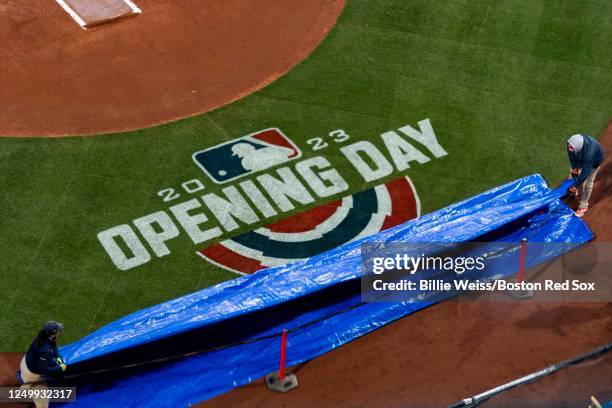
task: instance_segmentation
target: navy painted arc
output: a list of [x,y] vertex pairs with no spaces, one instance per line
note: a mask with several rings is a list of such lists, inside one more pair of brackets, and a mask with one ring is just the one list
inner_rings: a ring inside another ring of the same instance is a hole
[[372,188],[353,195],[353,204],[347,215],[338,226],[326,233],[320,238],[308,241],[298,242],[286,242],[278,241],[254,231],[249,232],[233,238],[232,240],[246,247],[257,250],[262,252],[264,256],[285,259],[296,259],[310,257],[334,248],[351,240],[367,227],[373,215],[378,209],[377,196],[375,190]]

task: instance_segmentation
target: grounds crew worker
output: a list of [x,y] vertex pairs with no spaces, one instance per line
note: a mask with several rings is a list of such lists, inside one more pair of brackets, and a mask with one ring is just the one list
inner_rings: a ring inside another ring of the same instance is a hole
[[[56,341],[59,332],[63,330],[63,324],[53,321],[47,321],[30,346],[20,365],[21,375],[24,384],[21,388],[42,389],[46,389],[45,378],[57,376],[64,372],[67,366],[59,356]],[[47,408],[49,405],[49,399],[34,399],[36,408]]]
[[576,217],[583,217],[588,208],[588,202],[592,192],[594,180],[601,165],[604,159],[604,153],[602,148],[598,141],[589,136],[581,134],[575,134],[568,139],[567,144],[568,155],[571,167],[570,175],[575,181],[569,189],[570,195],[575,196],[580,195],[580,200],[579,207],[575,213]]

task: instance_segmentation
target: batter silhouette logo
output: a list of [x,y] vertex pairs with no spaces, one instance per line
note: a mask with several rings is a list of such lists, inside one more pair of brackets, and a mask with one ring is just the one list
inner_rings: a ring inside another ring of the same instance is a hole
[[250,134],[234,140],[194,153],[192,157],[195,163],[216,183],[224,183],[232,181],[249,174],[261,171],[296,159],[301,157],[301,152],[295,144],[277,128],[270,128]]

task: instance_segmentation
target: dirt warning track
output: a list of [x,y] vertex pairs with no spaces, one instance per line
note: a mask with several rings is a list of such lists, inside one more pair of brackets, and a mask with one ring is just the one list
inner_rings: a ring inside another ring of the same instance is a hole
[[197,406],[202,408],[293,407],[324,407],[363,408],[369,407],[426,408],[440,408],[558,362],[587,352],[612,340],[612,304],[510,303],[487,303],[464,301],[446,301],[403,318],[290,371],[297,373],[299,387],[285,394],[269,391],[261,379]]
[[212,110],[247,95],[277,79],[309,55],[333,27],[344,5],[344,0],[211,0],[204,2],[197,0],[140,0],[136,2],[142,13],[136,17],[83,31],[56,3],[36,0],[10,0],[0,5],[0,59],[2,63],[0,74],[0,136],[52,136],[97,134],[144,128]]

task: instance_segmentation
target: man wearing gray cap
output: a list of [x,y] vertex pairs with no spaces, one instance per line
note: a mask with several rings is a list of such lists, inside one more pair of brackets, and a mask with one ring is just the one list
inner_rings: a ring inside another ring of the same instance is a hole
[[[59,355],[56,343],[57,336],[63,329],[63,324],[53,321],[47,321],[30,346],[20,365],[21,377],[24,383],[23,388],[42,389],[46,388],[45,378],[59,375],[65,371],[67,367]],[[49,404],[48,399],[33,399],[37,408],[47,408]]]
[[589,199],[593,189],[593,184],[598,171],[604,159],[604,153],[602,148],[598,141],[589,136],[581,134],[575,134],[568,139],[567,144],[568,155],[571,167],[570,175],[575,180],[569,189],[570,195],[576,195],[580,194],[580,200],[579,207],[575,213],[576,216],[583,217],[588,209]]

